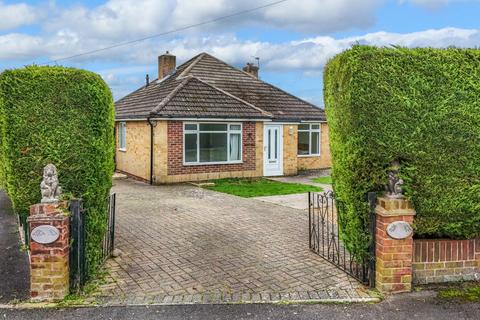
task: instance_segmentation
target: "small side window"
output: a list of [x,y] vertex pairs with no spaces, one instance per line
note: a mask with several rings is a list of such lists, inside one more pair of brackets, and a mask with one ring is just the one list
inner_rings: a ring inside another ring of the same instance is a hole
[[124,122],[120,122],[119,125],[119,148],[120,150],[125,151],[126,149],[126,123]]

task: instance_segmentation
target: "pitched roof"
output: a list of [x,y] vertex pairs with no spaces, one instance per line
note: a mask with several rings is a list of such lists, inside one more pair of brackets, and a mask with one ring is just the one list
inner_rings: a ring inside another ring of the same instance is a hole
[[324,111],[311,104],[230,65],[206,53],[202,53],[179,66],[173,74],[163,79],[152,81],[149,86],[145,86],[119,100],[115,103],[117,119],[130,119],[151,117],[200,118],[242,118],[269,119],[283,121],[295,121],[306,120],[325,121]]

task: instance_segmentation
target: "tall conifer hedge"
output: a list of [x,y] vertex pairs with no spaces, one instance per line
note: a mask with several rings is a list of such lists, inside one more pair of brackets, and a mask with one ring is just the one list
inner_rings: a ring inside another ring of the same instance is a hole
[[24,219],[28,214],[29,206],[39,202],[41,198],[39,186],[42,179],[43,167],[49,163],[56,164],[59,174],[59,180],[64,192],[84,199],[84,205],[87,210],[87,258],[90,271],[95,271],[100,262],[101,252],[101,242],[106,229],[107,199],[112,183],[112,175],[114,168],[114,109],[111,92],[100,76],[91,72],[71,68],[30,66],[25,68],[5,71],[0,75],[0,158],[2,162],[0,176],[4,171],[3,180],[16,212]]
[[340,219],[344,237],[348,247],[356,252],[365,252],[369,237],[366,231],[368,210],[365,194],[370,191],[381,190],[386,182],[388,164],[397,159],[402,162],[401,175],[405,183],[405,194],[412,200],[417,212],[414,228],[416,237],[472,238],[480,236],[480,49],[433,49],[379,48],[357,45],[333,58],[326,66],[324,79],[326,112],[330,130],[330,139],[333,164],[334,188],[337,194],[346,204]]

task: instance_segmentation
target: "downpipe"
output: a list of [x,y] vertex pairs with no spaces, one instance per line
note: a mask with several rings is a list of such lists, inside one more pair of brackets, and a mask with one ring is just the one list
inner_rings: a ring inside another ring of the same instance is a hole
[[148,117],[147,120],[150,126],[150,180],[149,178],[150,185],[153,185],[153,181],[154,175],[153,170],[154,164],[153,166],[154,156],[154,129],[156,126],[157,122]]

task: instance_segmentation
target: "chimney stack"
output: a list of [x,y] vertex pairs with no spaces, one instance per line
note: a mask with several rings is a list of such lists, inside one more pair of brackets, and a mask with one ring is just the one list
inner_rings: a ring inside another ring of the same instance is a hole
[[258,75],[259,67],[255,65],[252,63],[247,63],[243,70],[244,71],[252,75],[256,78],[258,78]]
[[166,53],[158,57],[158,78],[161,79],[170,74],[175,70],[176,66],[176,56],[172,55],[167,50]]

